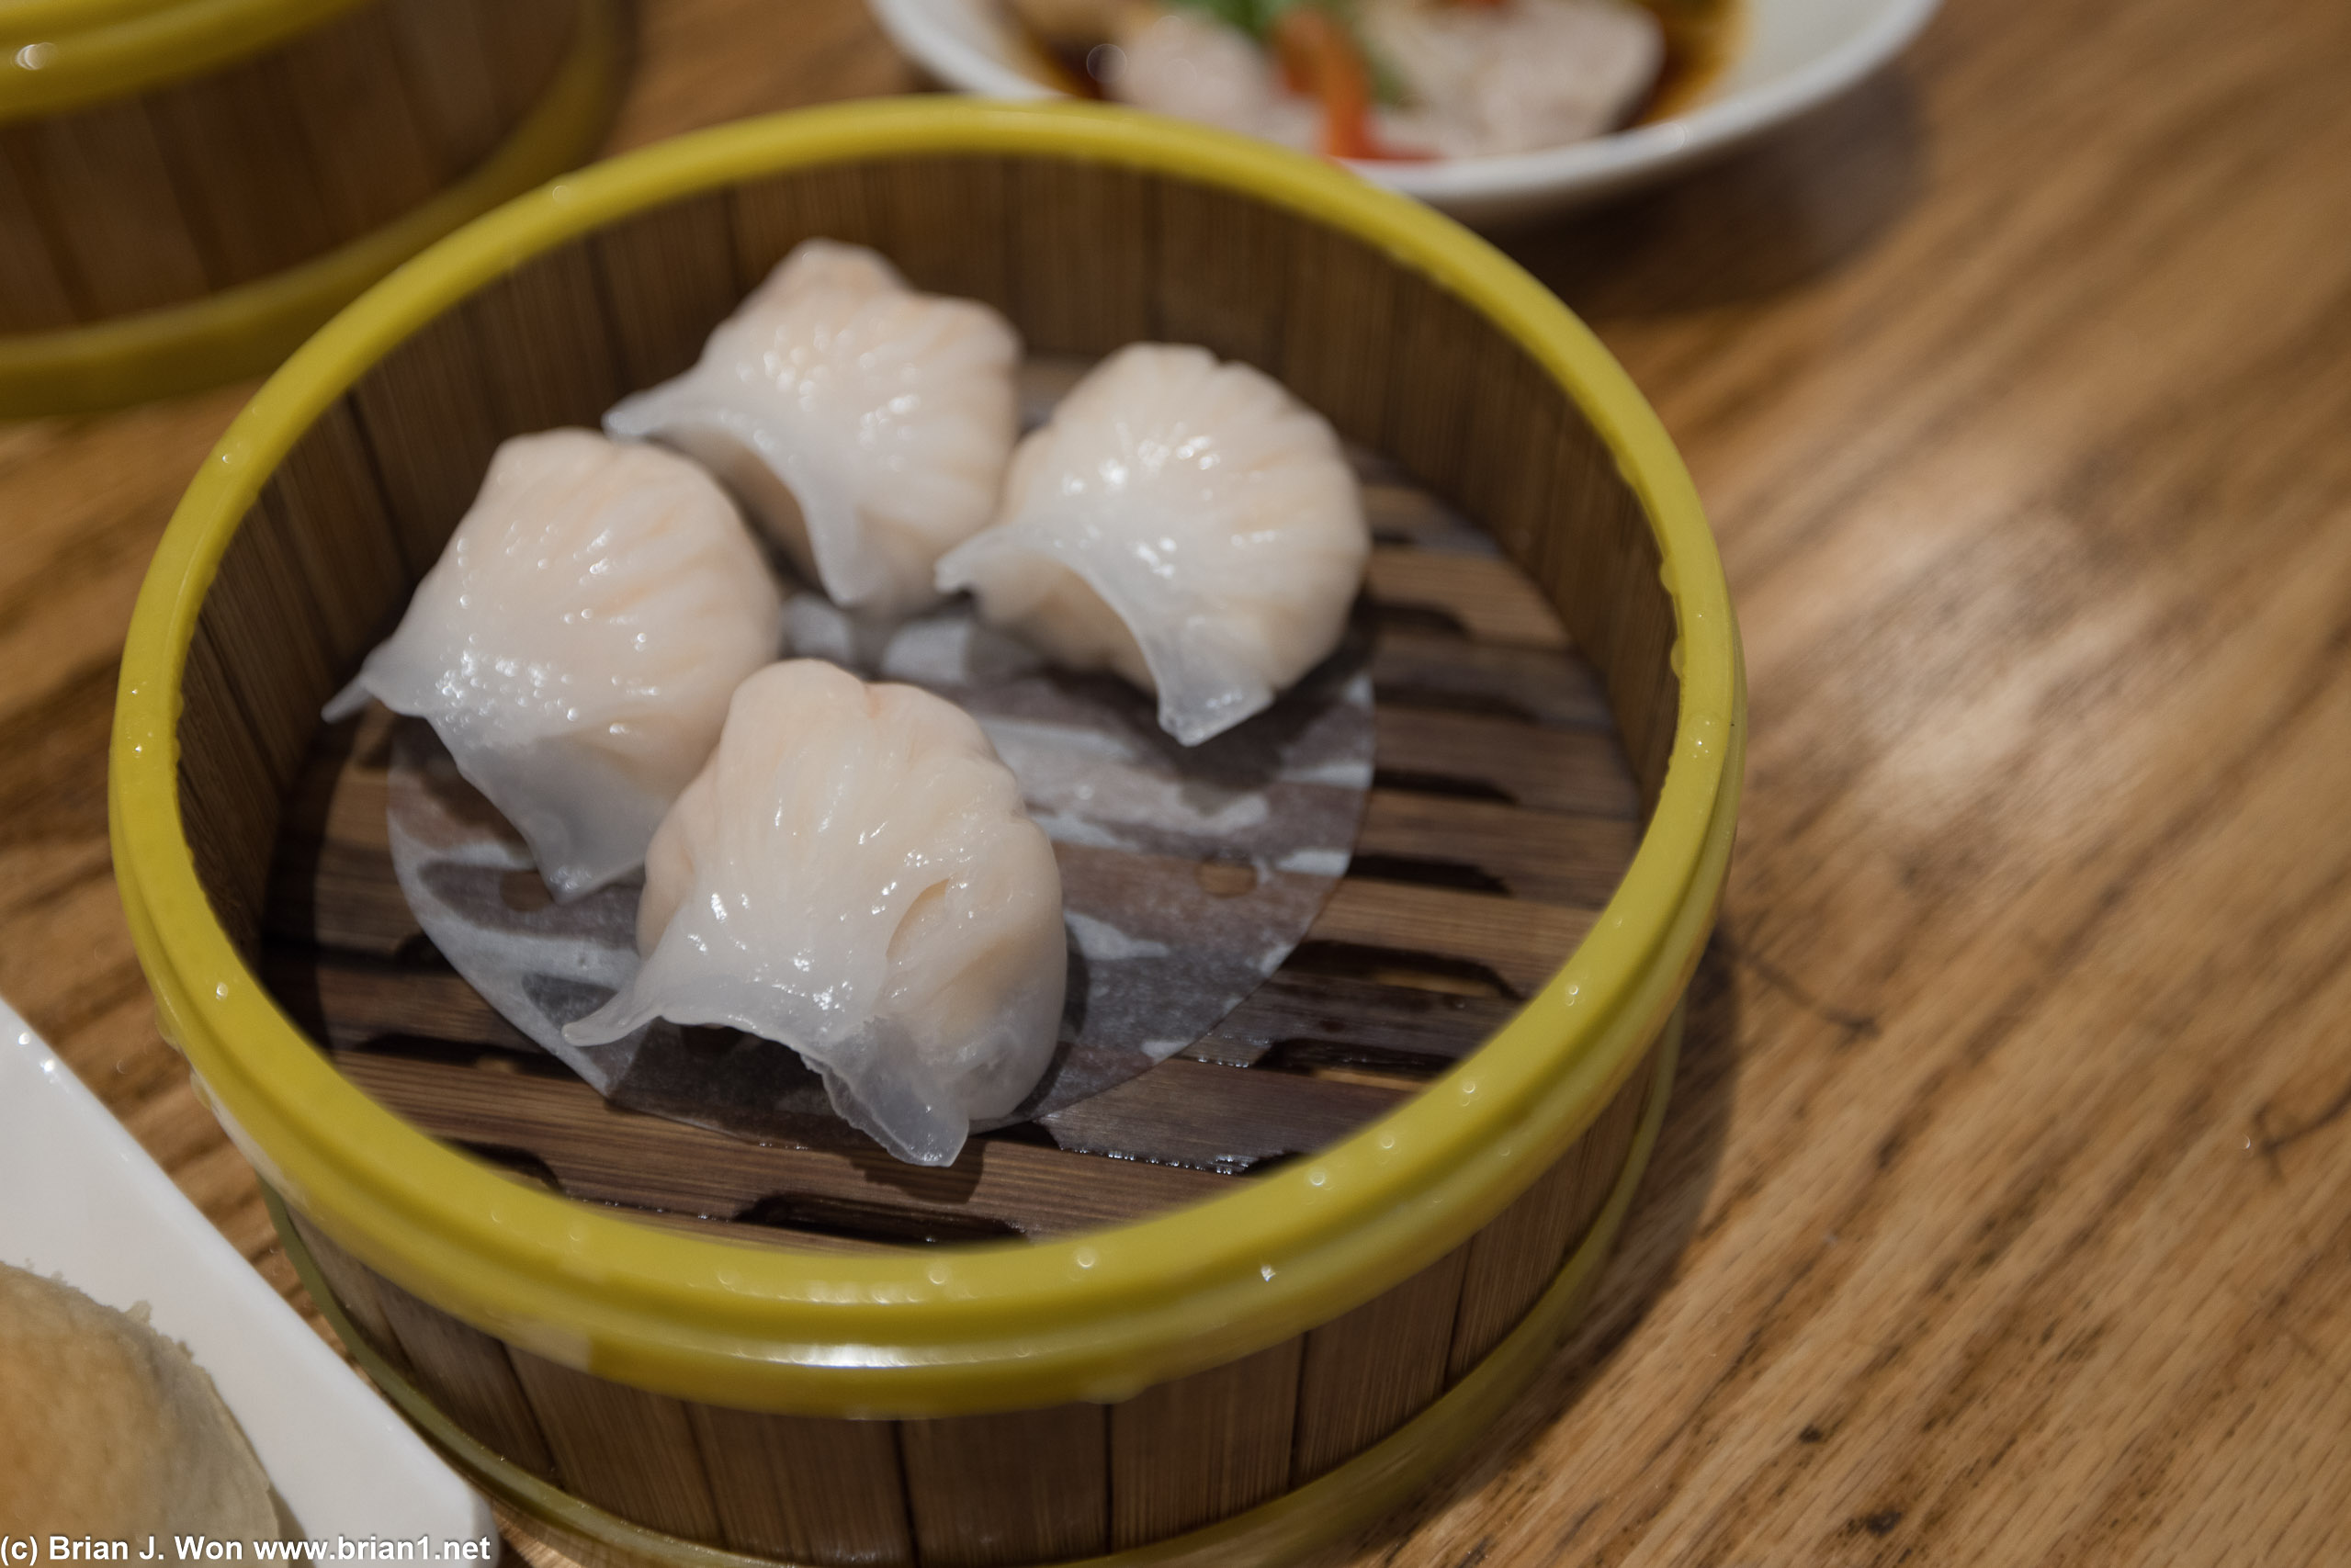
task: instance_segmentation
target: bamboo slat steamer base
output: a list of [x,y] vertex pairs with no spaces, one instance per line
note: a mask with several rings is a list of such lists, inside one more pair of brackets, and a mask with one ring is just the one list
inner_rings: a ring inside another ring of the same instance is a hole
[[618,76],[618,20],[613,0],[361,0],[361,4],[280,4],[286,22],[250,56],[189,66],[187,58],[124,62],[121,95],[58,104],[17,100],[43,79],[11,80],[0,95],[0,416],[80,411],[188,389],[266,370],[365,286],[456,226],[587,156],[608,118]]
[[[1577,402],[1495,321],[1362,238],[1213,181],[1053,152],[1064,124],[1114,152],[1125,131],[1077,112],[953,110],[955,132],[1001,119],[1005,152],[864,150],[630,210],[494,276],[356,374],[263,479],[195,611],[176,725],[179,820],[203,895],[232,944],[349,1081],[412,1126],[600,1213],[599,1225],[676,1231],[766,1269],[778,1246],[822,1256],[1023,1239],[1056,1258],[1055,1237],[1170,1224],[1204,1201],[1318,1184],[1359,1128],[1432,1105],[1419,1093],[1553,985],[1645,840],[1682,715],[1675,617],[1649,516]],[[385,852],[379,732],[364,722],[322,736],[316,713],[401,612],[507,434],[594,421],[620,394],[683,369],[712,326],[796,242],[816,234],[878,245],[921,287],[984,299],[1008,312],[1034,355],[1095,356],[1134,340],[1195,341],[1276,373],[1366,452],[1378,545],[1369,576],[1379,768],[1351,868],[1291,962],[1203,1041],[1145,1075],[1037,1122],[978,1138],[954,1168],[919,1169],[840,1140],[761,1146],[616,1109],[535,1055],[422,946]],[[797,1414],[797,1393],[745,1390],[737,1367],[632,1382],[533,1328],[492,1334],[376,1258],[367,1236],[335,1234],[294,1186],[288,1230],[369,1354],[503,1467],[637,1532],[777,1561],[958,1565],[1049,1563],[1145,1550],[1234,1521],[1324,1477],[1352,1497],[1387,1499],[1479,1425],[1460,1416],[1511,1382],[1479,1366],[1545,1300],[1520,1348],[1562,1332],[1626,1201],[1685,966],[1644,983],[1608,1066],[1574,1078],[1574,1108],[1460,1209],[1406,1191],[1393,1213],[1439,1217],[1295,1317],[1210,1319],[1136,1350],[1156,1370],[1039,1374],[1027,1350],[986,1382]],[[1345,1525],[1348,1509],[1284,1506],[1264,1552]],[[911,107],[824,122],[926,137],[949,118]],[[1717,637],[1709,677],[1729,703],[1726,761],[1737,761],[1735,649]],[[1718,881],[1670,916],[1691,964]],[[1301,164],[1340,201],[1390,200]],[[1690,842],[1725,853],[1728,819],[1709,814]],[[1421,1437],[1365,1458],[1418,1416]]]

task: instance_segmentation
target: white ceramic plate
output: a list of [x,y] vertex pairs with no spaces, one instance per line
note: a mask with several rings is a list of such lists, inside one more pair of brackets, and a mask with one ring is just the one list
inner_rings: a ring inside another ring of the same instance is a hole
[[[1746,37],[1738,56],[1692,108],[1672,118],[1555,149],[1525,154],[1436,162],[1356,164],[1363,175],[1469,222],[1494,223],[1558,213],[1649,182],[1712,157],[1847,90],[1899,52],[1934,12],[1939,0],[1744,0]],[[1023,71],[1023,48],[1004,17],[1001,0],[867,0],[878,20],[901,50],[947,85],[993,97],[1033,98],[1055,96],[1055,90]]]
[[318,1337],[249,1265],[11,1008],[0,1000],[0,1262],[55,1276],[119,1311],[146,1302],[154,1329],[186,1345],[236,1417],[309,1540],[428,1540],[436,1561],[446,1543],[479,1542],[496,1534],[489,1507]]

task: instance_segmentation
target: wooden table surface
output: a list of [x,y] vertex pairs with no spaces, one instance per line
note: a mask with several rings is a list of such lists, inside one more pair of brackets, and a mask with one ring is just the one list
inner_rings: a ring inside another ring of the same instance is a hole
[[[1720,535],[1751,661],[1753,724],[1746,809],[1723,929],[1703,968],[1671,1119],[1592,1323],[1481,1447],[1417,1506],[1329,1561],[1447,1568],[1556,1563],[2307,1562],[2351,1561],[2351,9],[2333,0],[1954,0],[1901,65],[1814,119],[1676,188],[1508,242],[1621,355],[1685,451]],[[140,576],[175,497],[250,388],[112,415],[0,428],[0,987],[274,1283],[300,1297],[243,1167],[156,1035],[107,866],[104,761],[119,648]],[[639,70],[615,145],[799,101],[900,90],[910,79],[853,0],[643,0]]]

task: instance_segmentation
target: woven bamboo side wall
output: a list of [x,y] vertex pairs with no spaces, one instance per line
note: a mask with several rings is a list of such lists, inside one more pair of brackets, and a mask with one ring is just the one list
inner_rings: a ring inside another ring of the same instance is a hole
[[[200,615],[181,726],[183,807],[204,880],[224,923],[252,951],[268,887],[271,850],[321,705],[386,628],[467,506],[500,439],[559,424],[592,425],[616,396],[689,364],[710,328],[797,241],[818,234],[878,245],[920,286],[973,295],[1006,310],[1034,349],[1099,355],[1137,337],[1192,340],[1278,375],[1356,441],[1396,457],[1430,488],[1484,523],[1547,598],[1600,675],[1640,791],[1654,804],[1674,725],[1673,617],[1642,513],[1579,412],[1521,353],[1452,298],[1364,246],[1231,194],[1117,169],[1012,159],[937,157],[834,167],[779,176],[650,212],[530,261],[395,349],[322,419],[263,491]],[[1517,1324],[1588,1227],[1629,1151],[1648,1077],[1637,1069],[1592,1129],[1491,1224],[1420,1273],[1298,1339],[1121,1403],[934,1421],[831,1423],[691,1405],[593,1378],[502,1344],[370,1273],[310,1224],[302,1232],[360,1329],[466,1429],[514,1463],[627,1518],[689,1538],[814,1562],[1036,1563],[1155,1540],[1238,1512],[1339,1464],[1424,1408]],[[332,859],[315,868],[309,897],[338,898]],[[1381,572],[1441,570],[1439,558],[1419,555],[1374,566]]]
[[668,1399],[559,1367],[446,1316],[367,1269],[309,1221],[294,1222],[337,1299],[370,1344],[469,1434],[509,1462],[627,1520],[684,1538],[794,1562],[964,1568],[1046,1563],[1147,1544],[1228,1517],[1312,1480],[1396,1430],[1467,1371],[1519,1321],[1589,1227],[1629,1156],[1651,1077],[1643,1066],[1576,1145],[1482,1232],[1428,1269],[1329,1324],[1227,1365],[1156,1386],[1126,1401],[944,1419],[842,1421],[746,1412]]
[[506,138],[547,88],[578,23],[579,0],[375,0],[244,61],[125,98],[0,126],[0,333],[41,333],[166,307],[285,271],[384,226],[473,170]]

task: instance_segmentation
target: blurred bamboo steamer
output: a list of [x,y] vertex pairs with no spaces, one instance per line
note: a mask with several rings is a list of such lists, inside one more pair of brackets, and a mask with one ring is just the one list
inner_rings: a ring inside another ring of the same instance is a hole
[[[601,1563],[1226,1564],[1281,1561],[1390,1506],[1492,1423],[1583,1313],[1667,1111],[1685,989],[1715,916],[1736,817],[1746,697],[1725,582],[1690,482],[1657,421],[1598,342],[1532,278],[1452,222],[1307,158],[1119,110],[931,99],[855,105],[721,128],[569,176],[447,239],[340,316],[264,387],[186,495],[146,581],[124,659],[110,784],[118,877],[163,1025],[275,1197],[281,1235],[311,1290],[379,1385],[499,1502],[526,1545]],[[1381,768],[1350,874],[1292,961],[1195,1048],[1065,1114],[976,1140],[950,1170],[911,1170],[865,1148],[746,1143],[614,1108],[526,1052],[456,977],[416,964],[413,923],[383,862],[382,773],[363,728],[322,732],[317,715],[436,557],[503,437],[594,419],[616,397],[690,364],[711,326],[794,244],[816,234],[876,245],[922,287],[987,299],[1039,354],[1098,355],[1143,336],[1195,342],[1267,368],[1409,480],[1381,484],[1370,592]],[[1279,1157],[1228,1172],[1185,1152],[1242,1127]],[[1424,549],[1412,531],[1436,512],[1485,532]]]
[[0,417],[112,407],[266,371],[341,306],[399,263],[475,216],[589,155],[600,137],[616,90],[619,53],[614,0],[0,0]]

